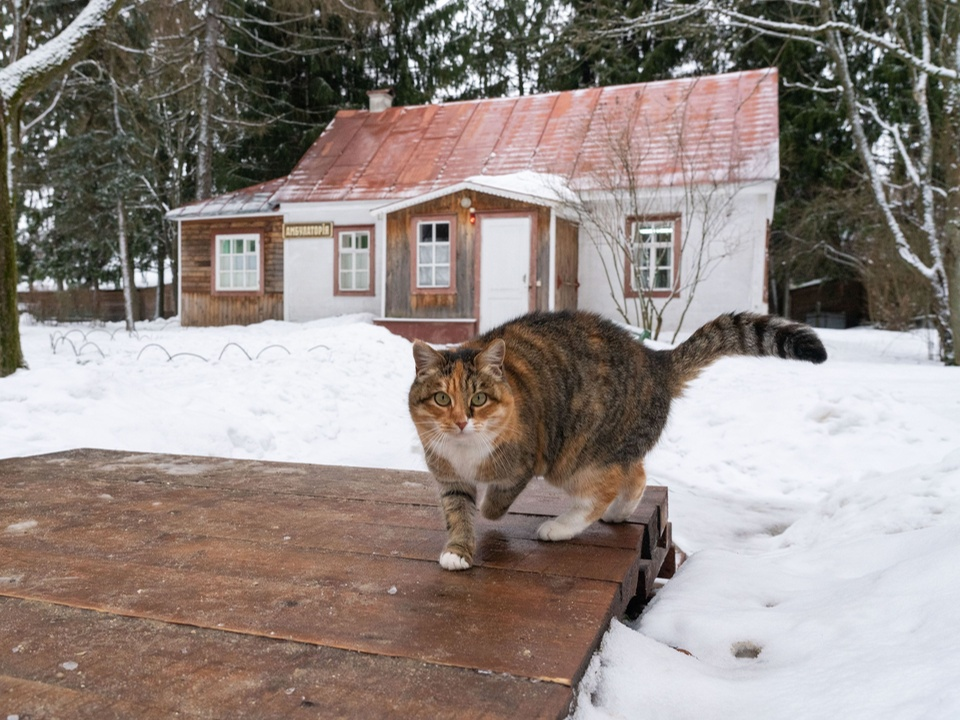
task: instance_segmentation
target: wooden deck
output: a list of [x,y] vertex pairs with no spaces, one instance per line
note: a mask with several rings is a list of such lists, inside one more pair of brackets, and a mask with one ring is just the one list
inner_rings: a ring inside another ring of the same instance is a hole
[[665,488],[650,487],[630,523],[614,526],[598,524],[572,542],[553,544],[535,540],[537,524],[566,505],[560,494],[543,484],[530,486],[500,523],[479,522],[479,565],[466,573],[443,572],[436,561],[446,537],[431,477],[423,473],[90,450],[0,460],[0,717],[41,718],[423,718],[565,718],[579,680],[611,619],[637,609],[650,593],[658,574],[670,575],[673,557]]

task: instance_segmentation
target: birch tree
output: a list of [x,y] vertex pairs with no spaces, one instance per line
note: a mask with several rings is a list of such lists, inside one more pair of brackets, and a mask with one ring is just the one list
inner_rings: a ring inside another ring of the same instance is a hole
[[861,2],[850,0],[785,0],[776,4],[777,16],[772,18],[768,5],[731,0],[700,0],[694,3],[666,2],[654,13],[628,20],[606,30],[615,33],[700,16],[704,29],[732,28],[811,44],[831,60],[822,76],[804,80],[812,90],[836,96],[842,105],[844,120],[870,190],[902,262],[926,282],[932,294],[932,318],[939,335],[941,359],[949,365],[957,365],[956,345],[960,334],[960,158],[957,153],[960,130],[960,7],[945,0],[896,0]]
[[[15,57],[10,57],[7,65],[0,69],[0,378],[27,366],[21,347],[17,306],[16,215],[15,156],[19,145],[23,105],[29,97],[50,83],[89,50],[97,33],[119,9],[124,0],[91,0],[73,21],[56,37],[28,51],[27,39],[21,34],[22,23],[16,30]],[[13,3],[14,11],[20,13],[25,9],[22,3]]]

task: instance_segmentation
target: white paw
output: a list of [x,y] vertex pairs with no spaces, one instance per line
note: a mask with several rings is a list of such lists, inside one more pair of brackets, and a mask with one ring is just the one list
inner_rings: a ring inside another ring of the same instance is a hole
[[554,519],[541,523],[538,529],[538,536],[541,540],[550,541],[561,541],[570,539],[576,535],[580,531]]
[[626,522],[632,515],[640,503],[639,499],[628,501],[618,498],[607,508],[601,519],[609,523],[619,523]]
[[621,506],[621,508],[613,506],[607,510],[602,517],[602,521],[609,523],[621,523],[626,521],[633,512],[626,512]]
[[469,562],[461,556],[451,552],[443,552],[439,559],[439,563],[445,570],[457,571],[469,569],[471,566]]

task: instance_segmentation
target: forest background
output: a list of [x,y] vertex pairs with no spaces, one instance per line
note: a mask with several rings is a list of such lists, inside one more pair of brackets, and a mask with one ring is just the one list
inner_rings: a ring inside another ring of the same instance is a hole
[[[615,0],[142,0],[124,3],[83,59],[23,102],[10,164],[15,201],[18,282],[32,285],[50,281],[60,288],[121,286],[124,268],[157,274],[161,282],[177,282],[176,230],[163,214],[185,203],[287,174],[340,108],[366,108],[368,90],[392,87],[396,106],[548,92],[776,66],[780,75],[781,176],[770,245],[771,310],[783,312],[789,286],[818,279],[857,279],[865,284],[870,317],[883,327],[901,329],[941,311],[945,301],[932,277],[904,258],[913,252],[923,267],[937,267],[924,240],[927,205],[939,212],[937,233],[948,227],[956,194],[956,79],[934,71],[958,67],[957,8],[945,0],[729,2]],[[0,63],[5,67],[57,36],[87,6],[87,0],[0,0]],[[845,93],[843,70],[858,94]]]

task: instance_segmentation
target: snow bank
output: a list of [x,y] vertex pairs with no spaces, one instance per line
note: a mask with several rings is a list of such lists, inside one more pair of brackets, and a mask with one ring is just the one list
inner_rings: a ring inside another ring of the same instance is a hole
[[[821,331],[831,357],[823,366],[754,359],[726,359],[704,373],[676,404],[665,435],[646,463],[651,483],[668,484],[674,536],[691,558],[632,627],[615,621],[578,692],[577,719],[656,718],[710,720],[714,718],[960,718],[960,379],[960,371],[931,362],[927,335],[856,331]],[[0,457],[56,451],[80,446],[301,462],[424,469],[416,434],[406,411],[406,395],[414,370],[409,343],[356,316],[302,324],[270,322],[251,327],[181,328],[174,324],[142,323],[133,337],[113,325],[98,329],[23,324],[23,342],[31,368],[0,381]],[[0,507],[0,529],[33,521]]]

